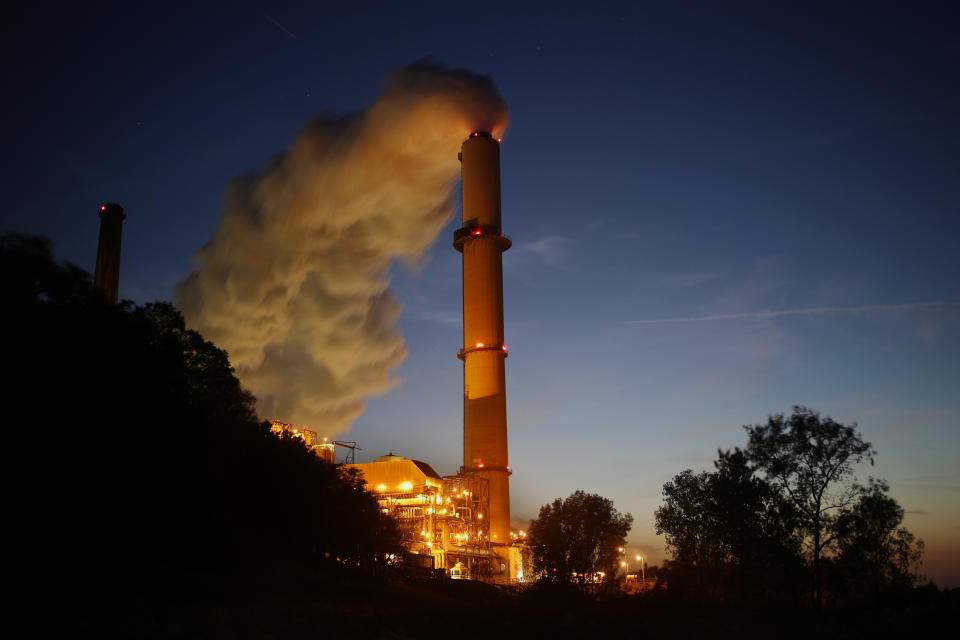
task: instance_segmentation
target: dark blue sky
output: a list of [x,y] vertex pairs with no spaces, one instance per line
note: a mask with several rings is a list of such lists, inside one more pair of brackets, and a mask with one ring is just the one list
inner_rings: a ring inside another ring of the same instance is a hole
[[[650,524],[662,484],[684,468],[707,468],[717,448],[745,444],[741,426],[802,403],[844,421],[856,421],[881,454],[872,474],[887,477],[908,514],[907,525],[928,542],[928,574],[955,586],[960,580],[960,393],[960,257],[960,117],[960,25],[950,3],[755,3],[584,4],[576,8],[474,5],[276,3],[156,4],[64,8],[51,4],[7,17],[5,205],[0,228],[50,235],[59,257],[93,269],[99,204],[115,200],[126,208],[120,296],[140,302],[172,297],[171,286],[190,269],[190,254],[212,235],[224,187],[236,174],[261,168],[317,112],[361,110],[377,96],[387,73],[423,56],[492,76],[512,111],[502,155],[504,228],[516,244],[505,256],[508,391],[514,515],[531,518],[539,505],[579,488],[607,495],[637,520],[630,542],[657,562],[663,549]],[[449,245],[452,222],[419,273],[396,267],[392,288],[405,307],[400,322],[411,352],[397,373],[405,382],[385,397],[373,399],[350,433],[371,457],[391,450],[455,472],[460,452],[460,257]]]

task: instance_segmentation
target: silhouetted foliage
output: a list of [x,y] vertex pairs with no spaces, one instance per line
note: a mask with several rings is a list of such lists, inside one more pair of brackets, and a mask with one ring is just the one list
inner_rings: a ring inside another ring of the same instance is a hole
[[528,532],[528,542],[533,552],[534,571],[540,574],[540,579],[551,582],[576,582],[582,585],[587,576],[602,572],[611,577],[616,573],[620,557],[618,548],[623,546],[627,534],[632,526],[633,518],[629,513],[621,514],[615,509],[612,501],[599,495],[576,491],[564,500],[556,499],[553,503],[542,506],[536,519],[531,522]]
[[835,525],[842,510],[850,506],[857,496],[859,487],[852,483],[854,465],[866,460],[872,464],[875,452],[856,430],[856,424],[847,426],[819,416],[818,412],[797,405],[788,418],[781,414],[771,415],[766,424],[745,427],[749,437],[748,454],[751,460],[794,505],[807,548],[812,559],[812,575],[811,596],[818,605],[822,602],[822,583],[821,556],[836,539]]
[[663,486],[664,504],[654,513],[657,533],[666,535],[667,550],[674,556],[667,566],[672,589],[725,598],[788,592],[792,589],[788,576],[795,576],[800,565],[799,541],[795,533],[795,515],[790,504],[768,483],[756,476],[743,451],[737,449],[732,452],[719,451],[715,471],[696,474],[687,469]]
[[888,494],[889,488],[886,482],[871,478],[867,486],[858,488],[858,499],[851,507],[840,514],[835,523],[837,554],[831,568],[832,591],[850,598],[871,600],[890,588],[902,590],[914,586],[919,577],[914,572],[919,566],[924,544],[901,525],[905,510]]
[[658,534],[666,534],[667,549],[674,557],[665,562],[662,572],[674,593],[728,599],[732,597],[795,597],[807,589],[818,607],[823,600],[825,573],[833,601],[873,599],[890,590],[912,587],[918,578],[913,572],[919,565],[923,544],[901,525],[904,511],[889,494],[886,482],[871,479],[866,487],[854,482],[854,464],[873,459],[873,449],[852,426],[841,425],[804,407],[796,407],[789,419],[780,414],[770,416],[768,424],[746,427],[750,442],[747,450],[720,451],[714,472],[683,471],[663,486],[664,504],[654,513]]
[[241,388],[225,353],[185,326],[179,312],[169,303],[108,305],[91,287],[89,274],[73,266],[56,264],[45,239],[20,235],[0,237],[0,266],[3,270],[2,323],[4,363],[9,375],[5,453],[21,472],[10,479],[9,526],[20,570],[39,589],[54,585],[70,590],[162,588],[163,583],[199,573],[257,580],[256,576],[305,572],[324,576],[345,566],[382,567],[387,555],[397,551],[398,535],[393,521],[379,512],[375,499],[362,489],[362,481],[310,453],[299,439],[276,437],[255,414],[252,396]]

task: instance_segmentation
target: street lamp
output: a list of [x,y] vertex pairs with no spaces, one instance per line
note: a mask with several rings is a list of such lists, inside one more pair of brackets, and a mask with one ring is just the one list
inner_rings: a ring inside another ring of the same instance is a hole
[[645,570],[643,557],[641,555],[637,555],[636,558],[640,562],[643,583],[645,586]]

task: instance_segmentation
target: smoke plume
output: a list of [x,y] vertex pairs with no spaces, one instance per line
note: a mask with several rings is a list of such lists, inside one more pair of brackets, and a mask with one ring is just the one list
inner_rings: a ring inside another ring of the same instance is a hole
[[389,291],[388,270],[395,259],[415,265],[451,216],[459,146],[474,129],[500,135],[507,124],[507,109],[490,78],[420,60],[396,73],[381,96],[364,112],[338,117],[318,115],[297,135],[289,149],[259,173],[235,178],[225,192],[222,216],[211,240],[195,253],[196,267],[174,290],[189,325],[228,352],[242,384],[257,395],[261,417],[283,419],[330,435],[344,430],[364,409],[363,397],[384,394],[397,382],[389,373],[407,356],[404,338],[394,326],[402,307]]

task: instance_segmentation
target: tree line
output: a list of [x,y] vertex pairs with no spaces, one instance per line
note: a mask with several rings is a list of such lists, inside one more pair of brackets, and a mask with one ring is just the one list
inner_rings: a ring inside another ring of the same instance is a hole
[[0,237],[2,351],[7,375],[5,422],[6,488],[14,574],[26,592],[88,594],[104,591],[162,589],[164,584],[199,583],[203,581],[280,584],[283,576],[333,576],[351,566],[377,571],[401,547],[395,521],[383,514],[357,475],[323,462],[294,437],[277,438],[255,413],[253,397],[239,385],[226,353],[186,326],[180,313],[169,303],[109,305],[91,285],[89,274],[73,265],[56,263],[46,238],[12,234]]
[[713,472],[682,471],[663,487],[664,503],[655,513],[657,533],[666,535],[667,548],[674,557],[666,564],[671,588],[710,598],[737,599],[807,596],[819,608],[827,597],[834,603],[876,600],[884,594],[915,585],[924,543],[902,526],[904,510],[889,493],[887,482],[871,478],[864,485],[856,482],[855,465],[873,461],[876,452],[853,425],[843,425],[808,408],[796,406],[790,415],[772,414],[766,423],[745,427],[749,442],[744,450],[719,451]]
[[[889,493],[888,483],[871,477],[864,485],[856,481],[855,466],[873,462],[876,452],[853,425],[840,424],[806,407],[796,406],[790,415],[770,415],[766,424],[747,426],[748,443],[745,448],[719,452],[712,472],[682,471],[663,486],[664,503],[654,513],[657,535],[664,535],[670,558],[658,572],[658,580],[677,596],[720,601],[809,600],[819,608],[827,598],[834,604],[875,603],[886,596],[902,593],[916,585],[924,543],[902,526],[904,510]],[[541,582],[583,584],[601,575],[610,588],[622,559],[619,554],[633,522],[631,514],[620,514],[609,499],[579,491],[566,498],[543,506],[528,528],[534,571]]]

